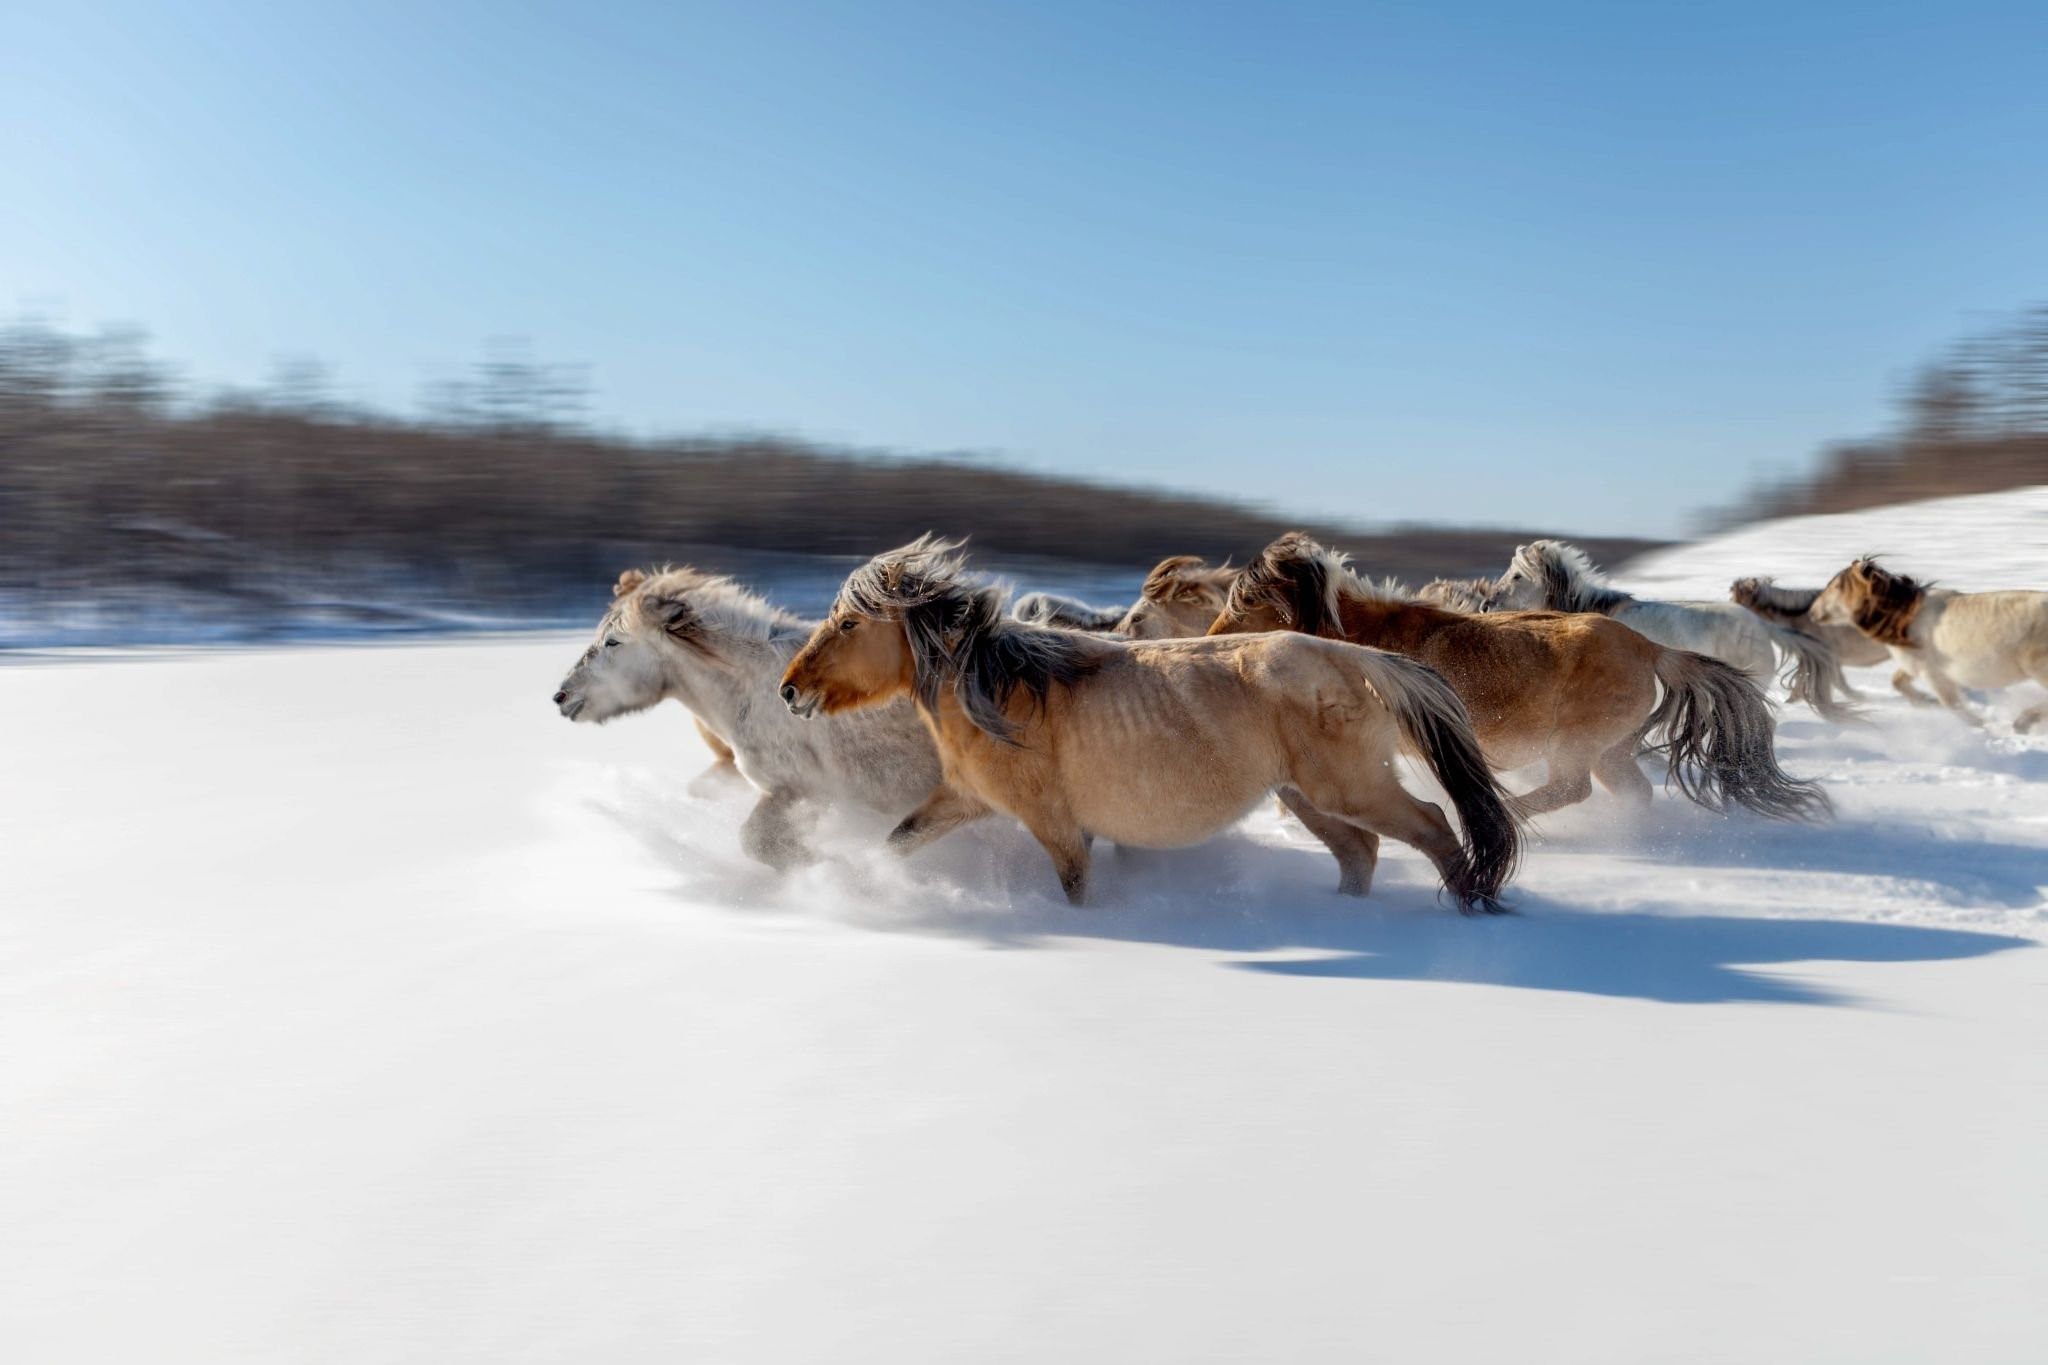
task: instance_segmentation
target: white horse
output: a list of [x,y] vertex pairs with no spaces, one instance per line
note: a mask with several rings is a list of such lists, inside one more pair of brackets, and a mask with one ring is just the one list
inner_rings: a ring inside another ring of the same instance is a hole
[[905,700],[807,725],[789,713],[777,698],[780,676],[815,626],[769,604],[731,579],[688,568],[623,572],[592,643],[553,695],[557,708],[570,721],[602,723],[673,697],[730,749],[739,772],[763,794],[741,829],[742,847],[749,856],[778,869],[808,860],[803,833],[821,806],[842,803],[867,807],[896,820],[917,807],[939,782],[940,768],[935,749],[912,704]]
[[[2029,679],[2048,687],[2048,592],[2023,590],[1964,593],[1930,586],[1886,570],[1867,557],[1854,562],[1831,579],[1809,608],[1811,619],[1825,625],[1851,625],[1888,649],[1903,671],[1926,681],[1943,704],[1975,722],[1978,718],[1964,701],[1961,688],[2000,689]],[[2016,717],[2015,728],[2024,733],[2048,718],[2048,704],[2035,704]]]
[[1837,698],[1853,694],[1834,652],[1826,643],[1766,620],[1732,602],[1644,601],[1609,585],[1581,550],[1562,541],[1541,540],[1517,548],[1507,570],[1497,582],[1488,609],[1498,611],[1545,609],[1564,612],[1588,612],[1611,616],[1655,643],[1716,657],[1763,683],[1782,668],[1789,695],[1833,721],[1849,718],[1855,712]]

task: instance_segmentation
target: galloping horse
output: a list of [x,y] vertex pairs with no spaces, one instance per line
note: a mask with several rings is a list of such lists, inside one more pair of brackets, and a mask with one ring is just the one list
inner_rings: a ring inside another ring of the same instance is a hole
[[[890,837],[904,853],[994,809],[1017,817],[1049,853],[1070,900],[1084,898],[1093,835],[1142,848],[1199,843],[1244,816],[1266,793],[1276,791],[1339,860],[1341,893],[1366,894],[1383,834],[1426,852],[1461,909],[1491,910],[1520,853],[1518,830],[1453,691],[1428,667],[1378,651],[1293,635],[1127,642],[1005,620],[998,590],[965,581],[957,544],[929,536],[876,558],[848,578],[830,614],[788,665],[780,693],[793,714],[834,716],[906,696],[913,698],[942,758],[944,782]],[[1462,842],[1437,808],[1402,789],[1392,760],[1404,747],[1422,758],[1447,792],[1463,826]]]
[[1661,732],[1673,782],[1691,799],[1716,810],[1733,803],[1774,818],[1815,818],[1828,812],[1828,801],[1817,785],[1789,778],[1776,764],[1770,708],[1757,687],[1739,671],[1716,659],[1659,645],[1607,616],[1550,612],[1460,613],[1398,596],[1353,575],[1345,558],[1297,532],[1274,541],[1237,579],[1210,635],[1285,629],[1388,649],[1431,664],[1464,700],[1490,765],[1507,771],[1543,758],[1548,780],[1516,802],[1534,814],[1584,801],[1595,778],[1618,795],[1647,801],[1652,787],[1636,762],[1646,736]]

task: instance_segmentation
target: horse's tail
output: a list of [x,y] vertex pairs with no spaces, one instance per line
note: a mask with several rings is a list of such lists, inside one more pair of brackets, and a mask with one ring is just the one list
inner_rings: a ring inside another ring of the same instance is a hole
[[1422,759],[1447,794],[1460,820],[1461,848],[1455,862],[1441,869],[1445,885],[1463,913],[1502,911],[1497,895],[1519,864],[1521,838],[1514,806],[1487,764],[1462,701],[1440,674],[1422,662],[1379,650],[1361,649],[1367,679],[1392,710],[1406,745]]
[[1721,660],[1689,651],[1666,648],[1659,655],[1654,669],[1664,694],[1642,729],[1642,741],[1661,734],[1660,742],[1643,744],[1647,750],[1664,754],[1669,762],[1667,783],[1676,784],[1689,799],[1718,812],[1733,803],[1771,818],[1817,820],[1832,814],[1831,802],[1816,782],[1791,778],[1778,764],[1770,708],[1760,688],[1746,674]]
[[1861,718],[1858,711],[1847,699],[1858,695],[1846,677],[1833,644],[1791,627],[1759,618],[1784,660],[1780,674],[1792,701],[1804,703],[1826,719],[1840,723]]
[[1121,620],[1128,609],[1119,607],[1097,607],[1059,594],[1037,591],[1018,598],[1012,608],[1012,618],[1029,624],[1093,632],[1103,632],[1113,629]]

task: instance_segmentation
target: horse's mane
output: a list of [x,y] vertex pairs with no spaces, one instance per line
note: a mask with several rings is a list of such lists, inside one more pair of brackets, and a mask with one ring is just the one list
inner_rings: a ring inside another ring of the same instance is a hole
[[1611,587],[1582,550],[1563,541],[1540,540],[1518,548],[1513,560],[1542,585],[1546,606],[1552,610],[1570,613],[1588,612],[1606,614],[1634,600],[1632,595]]
[[1907,648],[1915,647],[1909,635],[1909,628],[1925,600],[1930,584],[1881,568],[1873,556],[1863,556],[1836,575],[1836,583],[1846,579],[1856,591],[1845,593],[1854,623],[1864,634],[1883,644]]
[[800,639],[812,625],[776,606],[732,578],[691,567],[666,565],[650,570],[627,570],[614,586],[615,599],[606,622],[621,621],[628,611],[636,612],[675,641],[699,648],[714,647],[720,641],[764,646],[779,639]]
[[1011,607],[1011,617],[1026,624],[1091,632],[1110,631],[1122,620],[1128,609],[1123,607],[1097,607],[1073,598],[1045,591],[1036,591],[1018,598]]
[[1001,588],[966,580],[960,542],[943,540],[929,533],[910,544],[878,556],[849,576],[840,593],[840,604],[863,615],[892,617],[902,622],[912,654],[915,696],[926,709],[936,709],[943,690],[950,686],[972,724],[998,740],[1016,744],[1015,729],[1004,713],[1007,703],[1021,687],[1042,709],[1053,686],[1073,683],[1099,668],[1102,647],[1079,634],[1005,619]]
[[1228,561],[1219,566],[1210,566],[1203,557],[1192,555],[1176,555],[1160,561],[1149,573],[1139,594],[1143,600],[1160,601],[1211,602],[1228,591],[1238,572]]
[[1328,549],[1302,532],[1289,532],[1268,545],[1231,583],[1225,609],[1233,614],[1243,614],[1258,606],[1270,606],[1285,624],[1305,634],[1320,635],[1337,624],[1340,592],[1347,580],[1356,581],[1349,569],[1348,556]]
[[1270,605],[1287,624],[1304,633],[1319,634],[1336,627],[1342,599],[1390,602],[1414,602],[1417,597],[1402,581],[1390,576],[1375,581],[1363,578],[1351,568],[1349,556],[1321,545],[1303,532],[1289,532],[1270,544],[1232,583],[1226,608],[1236,613],[1260,605]]
[[1746,577],[1731,583],[1730,600],[1760,615],[1775,618],[1793,618],[1806,616],[1823,589],[1798,589],[1779,586],[1771,577]]

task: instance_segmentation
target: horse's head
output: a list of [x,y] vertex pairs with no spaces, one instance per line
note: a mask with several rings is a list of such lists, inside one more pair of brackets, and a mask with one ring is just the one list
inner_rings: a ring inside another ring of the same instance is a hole
[[1162,560],[1148,575],[1139,598],[1116,625],[1115,632],[1131,639],[1159,639],[1199,636],[1205,633],[1224,607],[1235,571],[1228,566],[1213,567],[1198,556],[1182,555]]
[[1206,632],[1211,635],[1250,633],[1287,629],[1317,636],[1337,628],[1336,595],[1338,584],[1348,577],[1347,558],[1320,545],[1303,533],[1293,532],[1279,538],[1231,582],[1224,606]]
[[1518,545],[1507,569],[1493,585],[1489,600],[1495,609],[1509,611],[1544,609],[1549,603],[1549,574],[1546,569],[1544,551],[1549,542],[1538,542],[1532,545]]
[[687,567],[645,571],[631,568],[622,573],[613,587],[614,598],[591,643],[561,684],[553,699],[563,715],[573,720],[601,722],[650,707],[669,694],[672,671],[676,666],[735,664],[748,649],[757,649],[778,629],[787,629],[793,622],[728,578]]
[[1815,599],[1808,613],[1811,620],[1822,625],[1850,625],[1882,644],[1911,647],[1909,628],[1925,596],[1926,588],[1916,580],[1881,568],[1872,557],[1857,560],[1835,575]]
[[1414,594],[1416,600],[1448,610],[1469,614],[1481,614],[1493,609],[1494,580],[1476,578],[1459,580],[1437,579],[1427,584]]
[[662,605],[648,599],[649,573],[631,568],[621,574],[614,586],[614,601],[601,620],[592,641],[563,680],[552,698],[563,716],[571,720],[599,723],[655,705],[667,692],[667,677],[654,636],[663,632],[672,618],[680,628],[688,621],[679,598],[675,605]]
[[779,696],[794,714],[807,717],[821,710],[828,714],[891,699],[911,691],[918,684],[920,658],[928,665],[944,652],[948,621],[957,614],[956,603],[968,600],[959,583],[958,544],[928,536],[877,557],[848,577],[828,617],[814,631],[783,673]]
[[821,711],[828,714],[884,701],[909,691],[914,678],[909,640],[900,616],[858,610],[841,600],[813,633],[782,674],[779,695],[792,713],[804,718]]

